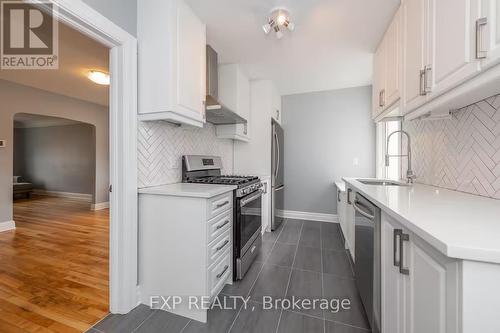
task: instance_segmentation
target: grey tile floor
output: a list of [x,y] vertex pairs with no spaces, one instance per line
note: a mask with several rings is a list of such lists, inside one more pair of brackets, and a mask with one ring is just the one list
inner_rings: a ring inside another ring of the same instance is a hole
[[[322,333],[369,333],[369,325],[356,288],[352,264],[343,246],[339,229],[337,224],[288,219],[276,232],[263,234],[263,245],[256,262],[252,266],[243,280],[226,286],[221,293],[221,297],[239,296],[250,297],[250,302],[246,308],[241,301],[235,309],[223,310],[216,308],[209,311],[207,324],[205,324],[159,310],[152,310],[142,304],[126,315],[109,315],[88,331],[90,333],[138,332],[151,333],[163,332],[170,333],[222,333],[231,332],[240,333],[263,332]],[[263,295],[282,299],[294,297],[305,298],[350,299],[351,309],[335,312],[320,309],[296,310],[291,311],[283,309],[263,310]]]

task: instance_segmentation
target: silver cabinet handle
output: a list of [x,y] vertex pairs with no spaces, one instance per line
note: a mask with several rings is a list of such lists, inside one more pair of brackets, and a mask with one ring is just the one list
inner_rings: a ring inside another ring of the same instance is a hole
[[380,90],[379,93],[379,107],[384,107],[383,97],[384,91],[385,90]]
[[339,190],[337,190],[337,197],[338,195],[337,201],[340,202],[341,202],[341,191]]
[[427,65],[424,69],[424,90],[425,94],[429,94],[432,90],[432,83],[428,81],[431,80],[432,80],[432,67],[431,65]]
[[396,267],[400,267],[400,259],[397,259],[397,254],[399,247],[398,241],[401,242],[402,229],[394,229],[393,234],[393,265]]
[[351,205],[352,205],[352,202],[350,198],[350,194],[352,193],[352,189],[350,187],[347,191],[347,203]]
[[424,96],[426,95],[425,88],[425,71],[423,68],[421,71],[420,69],[419,77],[420,81],[419,82],[420,92],[420,96]]
[[229,240],[226,240],[223,244],[216,248],[216,251],[219,251],[225,247],[229,242]]
[[227,220],[222,224],[217,226],[216,229],[217,230],[222,228],[231,222],[228,220]]
[[478,59],[482,59],[487,58],[487,54],[488,52],[484,38],[485,38],[485,36],[484,31],[487,26],[488,22],[487,17],[483,17],[476,20],[476,58]]
[[220,279],[228,269],[230,267],[227,265],[225,265],[224,269],[219,274],[218,273],[216,277],[218,278],[216,279]]
[[361,204],[357,201],[355,201],[353,205],[353,207],[358,213],[367,218],[371,220],[374,220],[375,218],[375,216],[368,213],[367,213],[361,209],[358,205],[360,205]]
[[400,237],[399,250],[400,258],[399,263],[399,267],[400,273],[405,275],[409,275],[409,269],[404,266],[404,241],[409,241],[409,234],[406,234],[401,231]]
[[229,204],[229,201],[225,201],[225,202],[216,205],[216,209],[218,209],[225,206]]

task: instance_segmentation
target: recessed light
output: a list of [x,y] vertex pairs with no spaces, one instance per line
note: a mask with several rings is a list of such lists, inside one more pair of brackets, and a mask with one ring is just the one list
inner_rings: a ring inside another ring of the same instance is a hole
[[101,85],[110,85],[110,76],[109,74],[102,71],[93,70],[88,72],[88,78],[95,83]]

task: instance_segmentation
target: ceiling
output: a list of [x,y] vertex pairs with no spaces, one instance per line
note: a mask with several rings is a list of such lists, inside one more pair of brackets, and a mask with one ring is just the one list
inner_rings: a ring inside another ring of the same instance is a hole
[[108,73],[109,63],[109,49],[99,43],[72,29],[59,22],[59,70],[0,70],[0,78],[9,81],[86,101],[106,106],[109,104],[109,90],[108,86],[97,85],[89,80],[86,75],[90,69],[102,70]]
[[82,124],[80,122],[62,118],[31,114],[20,113],[15,115],[14,120],[14,128],[34,128],[43,127],[62,126],[78,124]]
[[[373,54],[401,0],[218,0],[187,0],[195,12],[207,25],[207,42],[218,51],[221,63],[239,63],[251,79],[273,79],[282,95],[367,85],[371,83]],[[295,31],[291,33],[286,32],[282,40],[277,40],[272,32],[267,37],[260,28],[265,23],[270,11],[276,7],[285,8],[290,12],[291,19],[296,25]]]

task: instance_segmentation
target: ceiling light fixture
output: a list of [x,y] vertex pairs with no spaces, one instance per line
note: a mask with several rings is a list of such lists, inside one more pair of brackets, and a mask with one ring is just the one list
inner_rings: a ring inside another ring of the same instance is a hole
[[295,24],[291,22],[288,11],[281,9],[274,9],[271,13],[267,23],[262,26],[263,30],[266,35],[270,33],[272,29],[276,34],[277,39],[281,39],[284,35],[283,31],[286,27],[289,31],[294,31],[295,27]]
[[89,71],[87,75],[90,80],[97,84],[102,85],[110,85],[110,76],[109,74],[102,71],[92,70],[93,71]]

